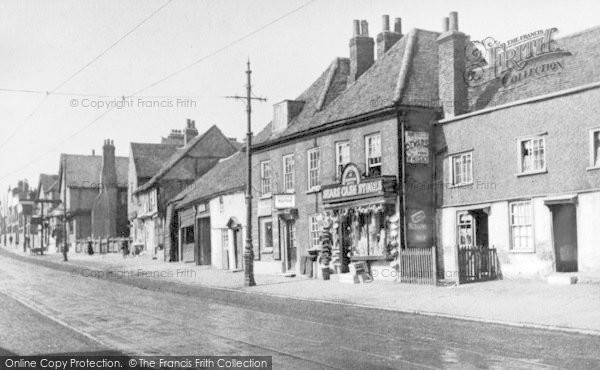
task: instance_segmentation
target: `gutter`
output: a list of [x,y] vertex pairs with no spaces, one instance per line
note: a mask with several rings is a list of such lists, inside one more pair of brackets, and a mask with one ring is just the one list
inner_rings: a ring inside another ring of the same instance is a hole
[[353,124],[363,123],[371,119],[386,115],[396,111],[396,104],[391,104],[382,108],[372,111],[354,116],[324,123],[320,125],[279,138],[273,140],[260,143],[252,146],[252,152],[260,151],[264,149],[268,149],[274,146],[281,145],[299,138],[306,139],[308,135],[313,135],[333,130]]

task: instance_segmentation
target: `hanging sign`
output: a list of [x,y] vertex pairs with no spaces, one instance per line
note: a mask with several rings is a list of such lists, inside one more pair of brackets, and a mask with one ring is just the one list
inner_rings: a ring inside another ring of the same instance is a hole
[[406,159],[407,163],[429,164],[429,132],[409,131],[405,131],[405,147]]

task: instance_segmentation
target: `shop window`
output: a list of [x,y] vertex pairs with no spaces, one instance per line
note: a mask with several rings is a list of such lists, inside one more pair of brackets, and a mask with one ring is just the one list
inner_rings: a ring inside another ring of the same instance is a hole
[[287,155],[283,157],[283,167],[284,189],[287,192],[294,192],[294,171],[295,167],[294,160],[294,155]]
[[319,226],[318,215],[312,215],[310,216],[309,217],[309,233],[310,231],[309,239],[311,243],[311,248],[318,248],[321,246],[319,234],[320,234]]
[[597,129],[590,130],[590,167],[595,168],[600,168],[600,128],[595,128]]
[[533,219],[532,205],[531,201],[521,201],[510,203],[510,220],[511,242],[511,250],[531,252],[534,248]]
[[340,179],[342,171],[345,165],[350,162],[350,148],[348,140],[343,142],[339,142],[335,144],[336,171],[336,179]]
[[182,231],[182,239],[183,237],[182,243],[185,244],[193,244],[194,242],[194,226],[187,226],[189,227],[184,227]]
[[344,239],[350,240],[353,248],[353,255],[361,257],[372,256],[384,256],[386,248],[386,237],[385,216],[382,210],[373,210],[368,207],[349,212],[346,221],[347,227],[344,233]]
[[261,185],[261,195],[264,196],[269,196],[271,193],[271,172],[270,161],[264,161],[260,163]]
[[519,166],[520,164],[519,173],[532,173],[543,172],[546,170],[545,149],[545,138],[542,136],[537,136],[531,138],[519,140],[519,159],[520,157]]
[[313,189],[320,186],[320,169],[321,165],[320,160],[320,148],[310,149],[307,153],[308,171],[308,186],[309,190]]
[[380,134],[365,136],[366,162],[367,166],[366,170],[367,176],[377,177],[381,175],[381,138]]
[[472,164],[472,152],[455,155],[450,157],[451,161],[451,184],[455,186],[465,185],[473,183]]
[[269,253],[273,253],[273,225],[272,218],[271,217],[267,218],[260,218],[260,248],[262,252]]

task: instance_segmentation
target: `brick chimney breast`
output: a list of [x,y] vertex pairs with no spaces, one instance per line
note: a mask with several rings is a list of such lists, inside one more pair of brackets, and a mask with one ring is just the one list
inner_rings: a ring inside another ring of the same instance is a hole
[[350,52],[350,73],[348,79],[348,83],[354,83],[374,62],[374,47],[375,43],[373,38],[369,37],[368,32],[368,23],[364,20],[360,22],[357,20],[353,20],[353,36],[350,40],[349,44]]
[[377,59],[381,59],[390,48],[398,41],[402,38],[401,29],[401,18],[395,18],[394,32],[389,30],[389,15],[382,15],[382,32],[377,35]]
[[448,24],[448,29],[438,37],[439,75],[438,74],[439,88],[439,97],[443,108],[445,119],[468,112],[468,90],[466,82],[464,78],[465,72],[467,36],[458,30],[458,14],[455,12],[451,12],[449,18],[444,19],[443,24],[444,30]]

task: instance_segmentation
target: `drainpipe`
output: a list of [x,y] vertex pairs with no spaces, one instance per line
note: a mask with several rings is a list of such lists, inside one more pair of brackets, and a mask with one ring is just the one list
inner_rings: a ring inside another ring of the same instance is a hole
[[399,170],[401,185],[400,192],[401,190],[400,199],[400,216],[402,228],[402,237],[401,241],[402,243],[401,247],[406,248],[407,246],[407,242],[406,203],[406,181],[405,174],[406,176],[405,161],[405,120],[406,112],[402,112],[398,110],[399,143],[399,155],[400,163]]

